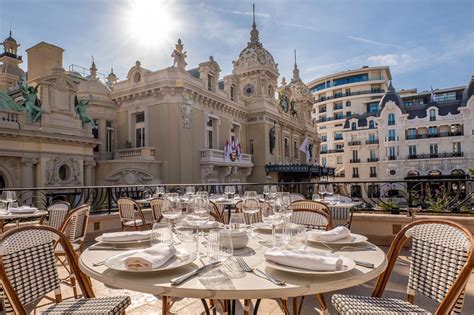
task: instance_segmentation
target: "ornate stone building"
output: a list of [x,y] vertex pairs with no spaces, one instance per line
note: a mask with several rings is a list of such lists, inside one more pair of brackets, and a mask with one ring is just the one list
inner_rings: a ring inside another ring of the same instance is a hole
[[[306,163],[306,155],[298,149],[306,139],[308,156],[313,154],[316,136],[311,117],[312,98],[306,85],[301,81],[296,63],[291,82],[278,86],[279,71],[272,55],[264,48],[254,19],[250,35],[250,40],[233,63],[233,73],[221,77],[220,65],[212,56],[195,68],[187,69],[185,45],[179,40],[172,54],[173,66],[155,71],[149,70],[138,61],[130,69],[125,79],[119,81],[112,70],[104,82],[98,78],[97,66],[93,62],[88,76],[62,69],[63,50],[56,46],[42,42],[28,49],[28,71],[26,77],[18,66],[21,61],[16,49],[18,45],[10,37],[5,40],[2,69],[8,69],[0,74],[0,106],[0,178],[6,186],[56,186],[171,183],[262,182],[274,179],[273,174],[265,174],[265,164]],[[35,97],[31,102],[27,103],[27,97]]]

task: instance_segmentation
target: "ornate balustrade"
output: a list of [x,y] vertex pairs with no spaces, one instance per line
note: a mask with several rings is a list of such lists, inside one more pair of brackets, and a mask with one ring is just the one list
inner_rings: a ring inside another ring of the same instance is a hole
[[133,148],[117,150],[115,151],[114,156],[115,159],[134,159],[151,160],[155,160],[155,148],[151,147],[140,147],[138,148]]

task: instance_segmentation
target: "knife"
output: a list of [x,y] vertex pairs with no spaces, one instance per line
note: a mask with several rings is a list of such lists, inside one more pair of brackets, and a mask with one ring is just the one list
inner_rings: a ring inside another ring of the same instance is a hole
[[221,263],[218,261],[217,261],[201,267],[194,270],[186,274],[170,280],[171,284],[174,285],[178,285],[184,282],[192,277],[197,275],[212,268],[216,266]]
[[356,260],[353,261],[357,264],[356,265],[362,266],[368,268],[374,268],[374,264],[372,263]]

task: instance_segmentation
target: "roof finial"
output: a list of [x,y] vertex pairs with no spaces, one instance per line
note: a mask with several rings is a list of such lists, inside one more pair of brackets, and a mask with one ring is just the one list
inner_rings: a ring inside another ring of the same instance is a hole
[[294,58],[295,64],[294,62],[294,67],[297,68],[297,62],[296,53],[296,49],[294,49]]
[[92,79],[96,79],[97,77],[97,69],[95,63],[94,58],[95,57],[91,56],[92,58],[92,62],[90,70],[90,75]]
[[390,80],[389,83],[388,91],[392,92],[395,91],[395,90],[392,84],[392,80]]
[[255,15],[255,3],[253,3],[253,26],[256,26]]

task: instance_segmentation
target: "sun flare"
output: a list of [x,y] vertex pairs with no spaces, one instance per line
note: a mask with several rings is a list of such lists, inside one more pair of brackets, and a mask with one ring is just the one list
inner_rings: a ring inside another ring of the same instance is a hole
[[137,40],[140,46],[151,47],[159,47],[166,43],[174,41],[174,35],[178,25],[173,5],[174,1],[158,0],[131,0],[128,10],[126,27],[129,35],[132,39]]

